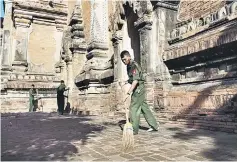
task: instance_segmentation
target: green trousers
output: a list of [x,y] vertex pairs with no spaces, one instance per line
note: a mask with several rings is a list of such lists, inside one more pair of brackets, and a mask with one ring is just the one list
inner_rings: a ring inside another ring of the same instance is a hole
[[146,120],[150,127],[151,127],[156,130],[158,129],[158,125],[155,118],[150,110],[148,105],[145,101],[145,88],[140,89],[142,90],[135,90],[131,97],[130,112],[130,119],[133,126],[134,132],[136,134],[138,133],[140,120],[140,114],[142,113],[144,116]]

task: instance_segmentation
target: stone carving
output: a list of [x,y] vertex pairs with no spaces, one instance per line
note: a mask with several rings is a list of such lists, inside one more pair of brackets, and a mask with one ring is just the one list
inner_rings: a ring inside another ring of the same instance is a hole
[[27,60],[27,46],[28,42],[27,33],[20,33],[23,34],[20,36],[22,37],[18,39],[17,38],[16,43],[15,58],[14,61],[21,61],[26,62]]
[[106,0],[100,1],[93,0],[91,6],[91,11],[93,11],[91,15],[92,24],[91,25],[91,42],[107,43],[108,41],[108,34],[106,29],[108,28],[108,15],[107,2]]
[[62,48],[63,52],[63,54],[66,56],[62,56],[64,59],[65,60],[69,58],[70,55],[71,57],[71,52],[70,50],[72,41],[71,37],[72,35],[70,29],[70,28],[66,30],[65,30],[63,34]]
[[[201,31],[203,31],[208,30],[211,25],[216,24],[220,22],[224,19],[228,17],[229,20],[231,20],[237,17],[232,15],[236,15],[237,2],[234,2],[221,8],[216,12],[210,14],[204,17],[196,18],[190,20],[192,21],[188,23],[188,27],[185,25],[180,26],[182,27],[178,27],[170,32],[171,38],[172,39],[168,42],[171,44],[175,42],[174,39],[179,38],[179,41],[182,41],[181,40],[189,37]],[[229,7],[231,12],[226,11]],[[179,33],[175,33],[175,31],[178,32],[179,30]],[[187,27],[187,31],[186,29]]]
[[180,27],[179,31],[181,31],[179,33],[180,35],[185,34],[188,30],[188,29],[187,25],[183,25],[185,26]]
[[227,12],[225,7],[222,7],[218,12],[218,18],[221,19],[225,18],[227,16]]
[[206,16],[204,22],[205,20],[205,25],[209,25],[210,24],[212,20],[211,19],[211,15],[207,15],[209,16]]
[[53,7],[51,6],[50,8],[50,3],[44,3],[48,1],[34,1],[28,2],[22,1],[16,0],[18,1],[14,1],[13,5],[14,7],[14,11],[13,16],[15,23],[16,26],[22,26],[29,27],[32,21],[36,24],[47,25],[55,25],[58,30],[58,31],[62,31],[63,29],[67,24],[67,5],[63,3],[61,4],[54,2],[52,3]]
[[157,1],[155,5],[155,6],[160,7],[161,7],[173,10],[177,11],[178,10],[178,6],[175,1],[168,1],[170,2],[166,1]]
[[237,15],[237,2],[236,1],[234,2],[230,5],[231,11],[231,15]]
[[11,53],[10,53],[11,51],[10,46],[11,48],[10,39],[10,31],[8,30],[4,30],[3,35],[3,43],[2,56],[1,61],[3,62],[1,62],[3,66],[8,66],[10,65],[9,58]]
[[192,31],[196,29],[196,23],[193,22],[195,21],[191,21],[188,25],[188,31]]
[[[166,49],[166,52],[170,51],[169,54],[172,50],[172,53],[173,53],[179,50],[180,49],[182,49],[182,53],[181,56],[184,56],[188,54],[196,52],[210,48],[227,43],[233,42],[233,41],[237,40],[237,30],[233,27],[234,28],[227,31],[224,32],[226,33],[220,33],[217,31],[216,30],[216,34],[211,36],[206,37],[202,35],[198,37],[197,36],[195,40],[185,40],[187,41],[181,43],[185,44],[188,44],[189,49],[189,53],[186,52],[186,48],[184,45],[180,46],[178,45],[170,46],[170,47]],[[177,58],[177,56],[173,54],[171,54],[169,57],[166,57],[167,60]],[[171,33],[174,34],[176,30],[177,29],[173,29],[175,30]],[[190,50],[191,48],[192,46],[192,50]],[[234,21],[233,24],[235,24]],[[180,57],[179,55],[178,57]]]
[[147,67],[148,51],[148,36],[147,31],[144,30],[140,30],[140,48],[141,62],[141,66],[143,70],[144,73],[147,73]]
[[78,1],[73,12],[70,24],[71,25],[72,43],[70,47],[70,49],[72,52],[73,57],[76,54],[85,54],[86,52],[86,48],[87,48],[85,40],[83,21],[82,14],[81,15],[82,10],[81,9],[81,5],[80,1]]
[[28,68],[28,72],[33,73],[39,73],[43,74],[47,72],[46,71],[44,68],[44,63],[40,64],[29,63]]
[[173,29],[170,35],[171,35],[171,39],[173,39],[177,37],[177,29]]

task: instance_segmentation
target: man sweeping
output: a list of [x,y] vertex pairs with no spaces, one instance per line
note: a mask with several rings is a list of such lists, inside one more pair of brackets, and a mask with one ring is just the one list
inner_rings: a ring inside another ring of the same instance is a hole
[[132,85],[131,86],[125,97],[125,101],[131,96],[131,103],[129,108],[130,112],[130,118],[133,128],[134,134],[138,134],[140,119],[140,114],[142,113],[150,127],[151,128],[147,131],[149,132],[158,130],[158,125],[155,118],[150,110],[148,105],[145,101],[145,88],[144,81],[145,81],[141,68],[138,63],[131,59],[131,56],[129,52],[125,50],[126,51],[121,52],[121,59],[124,64],[127,65],[127,70],[128,78],[129,76],[128,83]]

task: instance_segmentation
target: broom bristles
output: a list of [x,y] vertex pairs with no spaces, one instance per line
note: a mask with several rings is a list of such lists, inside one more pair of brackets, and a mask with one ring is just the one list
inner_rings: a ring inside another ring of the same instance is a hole
[[123,133],[123,139],[122,137],[123,145],[123,151],[129,151],[133,149],[134,147],[134,139],[133,128],[131,123],[127,122],[124,126]]

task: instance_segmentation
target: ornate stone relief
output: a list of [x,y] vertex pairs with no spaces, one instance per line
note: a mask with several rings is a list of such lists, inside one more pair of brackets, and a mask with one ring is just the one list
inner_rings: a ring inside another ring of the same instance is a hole
[[201,18],[197,19],[193,19],[186,25],[181,26],[176,28],[171,31],[170,36],[171,36],[169,42],[171,44],[177,42],[177,40],[181,40],[185,38],[187,38],[199,32],[206,30],[208,30],[208,28],[216,24],[225,19],[232,20],[236,18],[237,12],[236,5],[237,7],[237,3],[235,0],[234,2],[225,6],[221,8],[216,12]]
[[[108,39],[108,31],[106,30],[104,30],[108,28],[108,15],[107,2],[106,0],[100,1],[93,0],[91,6],[92,6],[91,10],[93,11],[91,15],[91,21],[92,19],[91,26],[91,39],[90,43],[91,49],[95,48],[99,48],[100,44],[101,45],[104,47],[109,45],[107,45]],[[108,47],[107,48],[108,50]]]
[[[22,24],[26,25],[31,23],[27,22],[28,21],[39,24],[48,25],[54,25],[56,26],[58,30],[62,30],[67,23],[67,6],[64,4],[59,5],[59,4],[55,2],[51,3],[54,5],[50,5],[50,1],[49,0],[43,1],[25,1],[17,0],[13,2],[14,10],[13,15],[14,17],[15,23],[19,25]],[[49,21],[52,20],[53,18],[53,21]]]
[[[210,34],[208,37],[202,36],[204,35],[200,36],[194,40],[188,40],[182,43],[184,45],[180,45],[174,44],[176,45],[171,46],[164,51],[163,55],[164,61],[177,58],[183,56],[196,52],[217,46],[227,43],[232,42],[237,40],[237,31],[236,27],[224,32],[215,31],[218,32],[214,34]],[[179,55],[178,55],[174,53],[178,53],[178,51],[181,51]]]
[[28,68],[28,72],[33,73],[41,73],[42,74],[47,73],[45,69],[44,68],[44,63],[40,64],[29,63]]
[[10,59],[11,51],[10,36],[10,31],[8,30],[4,30],[3,33],[3,39],[1,45],[3,47],[0,47],[2,51],[1,54],[1,60],[2,70],[4,70],[3,66],[4,67],[9,68],[10,66]]

